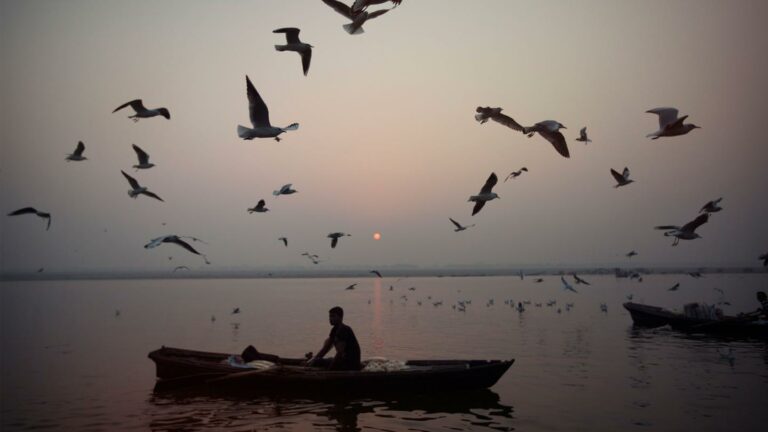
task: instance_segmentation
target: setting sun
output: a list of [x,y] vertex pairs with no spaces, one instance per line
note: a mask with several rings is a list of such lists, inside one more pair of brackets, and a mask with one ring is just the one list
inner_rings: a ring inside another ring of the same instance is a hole
[[380,240],[381,238],[381,233],[377,232],[376,231],[373,235],[373,239],[376,240]]

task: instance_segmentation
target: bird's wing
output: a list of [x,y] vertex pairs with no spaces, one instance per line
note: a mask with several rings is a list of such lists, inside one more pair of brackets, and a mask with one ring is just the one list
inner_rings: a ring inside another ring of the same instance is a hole
[[373,19],[382,15],[394,8],[388,8],[390,9],[385,9],[377,10],[373,12],[370,12],[367,17],[367,20]]
[[265,201],[266,200],[262,199],[259,201],[258,202],[256,207],[261,209],[265,207]]
[[7,215],[12,216],[27,214],[37,214],[37,210],[35,208],[31,207],[25,207],[12,212]]
[[721,197],[717,199],[713,201],[712,201],[715,205],[722,201],[723,198]]
[[372,270],[370,273],[376,274],[379,278],[382,278],[382,276],[380,272],[376,270]]
[[349,19],[353,19],[353,14],[351,8],[347,5],[339,1],[335,0],[322,0],[325,4],[329,6],[333,9],[338,13]]
[[558,131],[551,131],[547,129],[542,129],[538,132],[552,144],[558,153],[562,156],[566,158],[570,157],[569,151],[564,136]]
[[312,55],[312,51],[313,50],[309,49],[308,50],[301,52],[301,56],[302,62],[303,72],[305,76],[309,73],[308,72],[310,65]]
[[281,193],[284,193],[289,190],[292,186],[292,184],[287,184],[283,186],[282,186],[280,190]]
[[628,180],[630,175],[630,170],[627,168],[629,167],[625,167],[622,173],[622,177],[626,180]]
[[77,156],[82,156],[83,153],[85,149],[84,143],[81,141],[79,141],[77,146],[73,154]]
[[120,170],[123,175],[127,180],[132,188],[133,189],[138,189],[141,187],[136,179],[127,174],[124,171]]
[[622,183],[624,179],[624,177],[620,173],[615,170],[611,168],[610,170],[611,174],[617,182],[618,183]]
[[140,164],[145,164],[147,163],[149,159],[149,155],[139,147],[137,145],[133,144],[132,143],[132,147],[136,153]]
[[334,248],[335,248],[338,242],[338,237],[333,237],[332,240],[331,247]]
[[288,44],[297,44],[302,42],[299,39],[299,35],[300,29],[296,28],[281,28],[279,29],[273,30],[273,33],[283,33],[286,35],[286,39]]
[[678,112],[677,108],[665,107],[661,107],[646,111],[646,113],[650,113],[655,114],[659,116],[659,128],[664,129],[668,125],[675,122],[677,120]]
[[146,110],[141,99],[136,99],[125,103],[121,105],[115,109],[114,108],[113,113],[126,107],[126,106],[130,106],[137,112]]
[[140,192],[145,195],[153,198],[159,200],[159,201],[164,202],[165,201],[156,194],[150,191],[146,190],[147,191]]
[[693,232],[700,226],[707,222],[709,217],[708,213],[703,213],[705,214],[700,215],[692,221],[684,225],[681,229],[681,231]]
[[663,225],[659,226],[655,226],[654,229],[661,230],[679,230],[680,228],[679,226],[671,225]]
[[586,131],[586,127],[583,127],[580,131],[580,136],[582,139],[586,139],[587,138]]
[[51,215],[49,214],[46,216],[45,216],[47,219],[47,223],[46,230],[49,230],[51,225],[52,219]]
[[457,227],[455,228],[461,229],[462,227],[458,222],[449,217],[449,220]]
[[485,201],[476,201],[474,207],[473,206],[472,216],[473,216],[479,212],[484,206],[485,205]]
[[486,194],[491,192],[493,188],[497,183],[498,179],[495,173],[492,173],[486,181],[484,185],[481,190],[481,194]]
[[267,106],[251,82],[248,76],[246,76],[247,86],[247,93],[249,104],[249,114],[251,122],[254,127],[267,127],[271,126],[269,119],[269,114]]
[[201,255],[199,252],[194,249],[191,245],[177,237],[176,237],[169,239],[165,239],[164,242],[167,242],[174,243],[182,247],[188,251],[194,254]]
[[518,123],[512,118],[504,114],[500,113],[492,116],[491,119],[495,121],[516,131],[523,132],[523,126]]

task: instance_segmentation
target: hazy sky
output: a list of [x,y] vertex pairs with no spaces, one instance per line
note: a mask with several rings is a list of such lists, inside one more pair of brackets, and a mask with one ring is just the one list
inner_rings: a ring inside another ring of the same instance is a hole
[[[0,218],[1,267],[4,272],[47,270],[163,269],[179,265],[210,269],[308,265],[299,254],[307,249],[327,260],[322,266],[413,264],[430,266],[459,264],[580,265],[628,262],[622,255],[635,248],[639,253],[632,264],[758,265],[757,256],[768,251],[768,142],[764,137],[768,67],[768,3],[761,1],[616,1],[404,0],[400,7],[365,25],[366,34],[351,37],[340,27],[347,21],[319,0],[180,1],[23,1],[0,1],[1,92],[0,143],[0,209],[4,214],[27,205],[54,213],[51,231],[45,232],[43,221],[31,216]],[[572,158],[561,158],[542,137],[527,138],[493,122],[481,126],[472,118],[477,105],[499,106],[524,125],[551,118],[564,123]],[[274,125],[300,124],[300,129],[283,135],[284,141],[238,139],[235,126],[249,123],[244,75],[248,74],[266,102]],[[723,209],[698,231],[704,238],[675,247],[653,225],[682,224],[694,218],[704,202],[723,196]],[[681,137],[651,141],[644,136],[657,129],[657,118],[643,111],[660,106],[674,106],[703,128]],[[472,218],[468,197],[478,191],[492,170],[502,178],[524,165],[531,171],[494,189],[501,196]],[[272,29],[299,26],[302,40],[315,46],[309,77],[302,76],[299,55],[274,51],[285,39]],[[170,244],[145,251],[148,239],[170,233],[201,237],[212,266]],[[110,113],[116,106],[139,97],[150,107],[167,106],[173,119],[154,118],[133,124],[126,112]],[[129,199],[121,168],[167,200]],[[157,167],[134,174],[132,142],[148,151]],[[616,190],[608,168],[620,170],[628,165],[636,182]],[[78,140],[85,141],[87,162],[65,162]],[[332,251],[326,235],[334,230],[353,234]],[[265,197],[270,213],[249,215],[245,209]],[[299,194],[274,198],[271,191],[292,182]],[[587,146],[573,140],[584,125],[594,142]],[[477,227],[455,234],[448,217]],[[287,235],[289,249],[276,240]]]

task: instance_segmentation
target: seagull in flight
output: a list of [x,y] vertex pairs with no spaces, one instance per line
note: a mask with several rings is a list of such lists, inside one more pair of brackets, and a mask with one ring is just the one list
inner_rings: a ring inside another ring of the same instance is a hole
[[[345,24],[341,27],[350,35],[355,35],[364,33],[363,24],[369,20],[380,16],[394,8],[384,9],[369,12],[366,10],[353,11],[351,7],[337,0],[321,0],[327,5],[343,16],[351,21],[351,23]],[[373,3],[367,2],[365,2],[371,4]]]
[[238,314],[240,313],[240,309],[239,307],[235,307],[231,313],[232,314]]
[[288,184],[284,185],[278,190],[273,191],[273,195],[276,196],[285,195],[289,195],[299,192],[296,190],[291,188],[292,184]]
[[82,155],[85,149],[84,143],[81,141],[79,141],[74,152],[71,154],[67,155],[66,160],[69,161],[82,161],[88,159]]
[[26,207],[14,211],[8,214],[8,216],[15,216],[29,214],[33,214],[39,217],[47,220],[46,232],[50,229],[51,221],[51,214],[46,212],[39,211],[32,207]]
[[202,256],[206,264],[210,264],[206,256],[207,255],[202,254],[195,249],[188,243],[182,239],[186,238],[190,239],[194,241],[202,242],[202,240],[189,236],[166,235],[164,236],[158,237],[151,240],[146,244],[144,246],[145,249],[151,249],[159,246],[164,243],[170,243],[175,244],[196,255]]
[[518,177],[524,172],[528,172],[528,169],[525,167],[523,167],[518,170],[519,171],[514,171],[509,174],[505,179],[505,182],[511,178],[514,179]]
[[169,120],[171,116],[168,109],[166,108],[147,109],[143,104],[142,99],[135,99],[119,106],[112,112],[114,113],[128,106],[130,106],[135,112],[134,116],[129,116],[134,122],[138,122],[142,118],[149,118],[157,116],[162,116]]
[[137,170],[142,169],[147,169],[151,168],[155,166],[155,164],[149,162],[149,156],[146,152],[136,145],[132,143],[132,147],[136,154],[138,160],[138,164],[132,166]]
[[130,184],[131,188],[132,189],[127,192],[130,197],[135,199],[138,195],[142,194],[156,199],[164,203],[164,200],[154,193],[148,190],[148,188],[140,185],[136,179],[127,174],[121,170],[121,172]]
[[373,271],[368,272],[374,274],[380,278],[384,278],[383,277],[380,272],[376,270],[371,270]]
[[279,237],[278,240],[283,242],[286,248],[288,245],[288,241],[286,237]]
[[472,217],[479,212],[484,206],[486,202],[500,197],[496,193],[492,192],[493,187],[497,184],[498,179],[495,173],[492,173],[486,181],[479,194],[471,196],[468,201],[475,202],[472,213]]
[[303,72],[306,77],[309,70],[313,46],[300,41],[299,37],[300,29],[296,28],[281,28],[273,31],[273,33],[284,33],[286,37],[287,45],[275,45],[275,49],[280,52],[287,51],[293,51],[300,54],[302,61]]
[[639,254],[634,250],[631,251],[624,255],[630,259],[634,256],[638,255]]
[[464,226],[462,225],[458,222],[449,217],[449,219],[455,226],[454,232],[458,232],[463,231],[475,226],[475,224]]
[[656,131],[645,136],[655,140],[661,137],[669,137],[688,134],[692,130],[700,127],[693,124],[684,124],[683,122],[687,119],[688,115],[682,117],[678,117],[678,111],[676,108],[666,107],[662,107],[646,111],[646,113],[656,114],[659,118],[659,130]]
[[722,197],[718,198],[718,199],[707,202],[701,209],[699,213],[705,212],[708,213],[713,213],[721,211],[723,208],[718,205],[722,200],[723,199]]
[[331,248],[335,248],[338,243],[339,238],[346,236],[351,236],[351,234],[347,234],[342,232],[335,232],[327,235],[327,237],[332,239],[331,244]]
[[760,255],[758,258],[758,260],[762,260],[763,262],[763,267],[768,266],[768,253],[767,253]]
[[679,289],[680,285],[680,283],[676,283],[676,284],[672,286],[672,287],[667,290],[669,291],[677,291]]
[[255,212],[262,213],[268,212],[270,210],[269,209],[265,207],[265,201],[266,200],[263,199],[259,200],[256,206],[251,208],[246,209],[250,215],[251,214]]
[[345,290],[354,290],[355,288],[355,287],[359,284],[356,283],[352,284],[345,288]]
[[635,181],[630,179],[629,180],[630,172],[626,166],[621,174],[615,170],[611,168],[610,171],[612,176],[613,176],[617,183],[614,187],[616,188],[620,187],[625,186]]
[[577,285],[578,284],[591,285],[591,284],[586,281],[578,276],[578,275],[574,273],[573,275],[572,275]]
[[681,227],[674,225],[666,225],[656,226],[655,229],[667,231],[663,235],[675,237],[675,239],[672,246],[676,246],[679,242],[679,240],[691,240],[702,237],[694,231],[708,221],[709,216],[708,212],[700,215],[695,219],[687,223]]
[[253,128],[249,128],[239,125],[237,128],[238,136],[245,140],[250,140],[256,138],[275,138],[276,141],[280,141],[279,135],[285,132],[298,129],[299,123],[294,123],[284,128],[272,126],[270,123],[268,108],[246,74],[247,93],[249,104],[249,115]]
[[552,120],[541,121],[530,127],[524,127],[512,118],[501,113],[502,108],[478,107],[476,109],[475,119],[482,124],[491,119],[509,128],[527,135],[531,137],[537,132],[551,143],[559,154],[567,158],[571,157],[564,136],[558,131],[561,129],[566,129],[566,127],[560,123]]
[[699,272],[689,272],[688,275],[696,279],[701,278],[703,277],[701,273]]
[[571,291],[575,293],[579,293],[563,278],[565,277],[561,276],[561,281],[563,285],[563,289],[566,290]]
[[586,144],[592,142],[592,140],[588,138],[587,132],[586,131],[587,127],[583,127],[580,131],[580,137],[575,139],[576,141],[583,142]]

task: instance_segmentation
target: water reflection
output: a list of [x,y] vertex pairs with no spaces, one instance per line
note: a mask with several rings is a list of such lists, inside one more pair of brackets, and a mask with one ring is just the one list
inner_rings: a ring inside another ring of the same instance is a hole
[[227,430],[292,430],[298,428],[306,429],[309,424],[313,430],[333,430],[342,432],[359,431],[365,428],[390,430],[394,424],[398,429],[435,430],[480,430],[484,429],[504,431],[513,430],[513,407],[501,403],[498,393],[488,390],[465,392],[452,392],[434,395],[402,395],[372,399],[353,399],[329,396],[301,399],[269,396],[247,397],[232,395],[209,395],[187,390],[183,392],[152,393],[148,400],[146,416],[149,420],[149,428],[154,431],[196,430],[213,428]]

